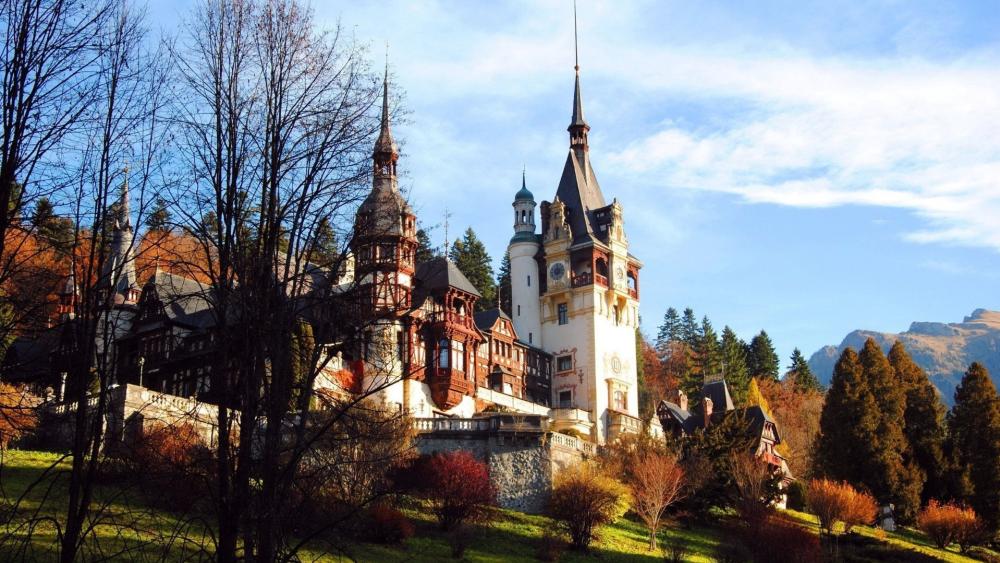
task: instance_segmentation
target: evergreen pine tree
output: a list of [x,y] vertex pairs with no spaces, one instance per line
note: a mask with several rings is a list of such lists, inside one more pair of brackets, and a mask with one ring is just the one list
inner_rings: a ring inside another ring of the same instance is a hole
[[875,400],[877,427],[870,440],[875,447],[865,462],[869,466],[864,482],[877,500],[884,504],[893,503],[898,520],[905,523],[913,521],[920,506],[920,495],[923,485],[917,465],[906,462],[913,457],[903,429],[906,406],[906,390],[897,379],[894,370],[874,339],[868,338],[859,356],[865,380]]
[[947,421],[956,456],[957,469],[968,483],[968,496],[962,500],[967,501],[995,535],[1000,525],[1000,398],[986,368],[977,362],[970,365],[955,393],[955,402]]
[[699,368],[703,378],[711,378],[722,374],[721,353],[718,338],[710,321],[707,316],[703,316],[698,350]]
[[505,251],[497,278],[497,290],[500,296],[501,308],[510,315],[513,315],[511,285],[511,266],[509,254]]
[[817,378],[810,368],[806,359],[799,349],[794,348],[791,358],[791,363],[786,374],[786,378],[790,378],[796,388],[801,391],[808,391],[812,390],[821,391],[822,387]]
[[340,251],[336,234],[327,218],[323,217],[317,225],[311,241],[312,245],[310,253],[309,260],[313,263],[323,267],[335,266],[340,256]]
[[904,429],[912,459],[923,474],[925,481],[920,500],[925,503],[932,498],[941,499],[946,495],[943,446],[945,438],[944,415],[945,409],[938,398],[935,388],[923,370],[912,360],[901,341],[896,341],[888,354],[888,358],[906,395],[906,408],[904,416]]
[[37,201],[31,221],[39,237],[47,242],[55,248],[64,252],[68,252],[73,243],[74,235],[74,224],[71,219],[56,215],[53,206],[48,198],[42,197]]
[[864,460],[871,455],[872,441],[878,426],[875,400],[866,384],[858,354],[851,348],[846,348],[835,365],[830,388],[827,393],[820,419],[820,431],[816,443],[814,474],[837,480],[844,480],[856,485],[864,483]]
[[747,404],[747,396],[750,380],[746,363],[746,345],[728,325],[722,330],[720,347],[722,368],[733,399],[736,405],[741,407]]
[[484,311],[496,307],[496,287],[492,265],[492,261],[484,245],[470,226],[465,232],[462,239],[455,241],[450,250],[449,258],[467,278],[480,293],[481,297],[476,303],[476,311]]
[[779,377],[780,366],[780,362],[771,340],[765,331],[761,329],[761,332],[752,339],[747,351],[747,366],[751,377],[766,377],[776,381]]
[[[153,207],[145,219],[145,226],[151,231],[168,231],[172,218],[165,200],[161,197],[156,197],[153,204]],[[327,221],[324,217],[321,221]]]
[[691,308],[686,308],[683,312],[683,316],[680,329],[680,339],[688,345],[693,350],[697,350],[701,335],[699,325]]
[[669,307],[664,315],[663,322],[659,328],[655,345],[658,353],[662,359],[669,343],[680,340],[681,328],[681,323],[679,315],[675,308]]
[[417,244],[417,248],[415,254],[415,260],[417,264],[429,261],[437,255],[433,248],[429,235],[423,228],[417,230],[416,234]]

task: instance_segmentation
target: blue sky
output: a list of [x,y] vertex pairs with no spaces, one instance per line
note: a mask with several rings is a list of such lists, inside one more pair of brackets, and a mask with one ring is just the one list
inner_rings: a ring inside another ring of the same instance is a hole
[[[852,328],[901,332],[913,320],[958,321],[977,307],[1000,308],[1000,4],[932,2],[603,2],[579,0],[580,65],[586,117],[591,126],[591,158],[606,198],[621,200],[633,253],[645,262],[641,280],[644,329],[653,334],[667,306],[689,307],[748,338],[763,327],[772,335],[785,366],[794,346],[810,354],[823,344],[836,344]],[[539,199],[553,196],[567,151],[573,75],[572,3],[568,0],[491,2],[445,1],[383,2],[314,2],[321,25],[340,23],[370,45],[372,63],[380,66],[387,40],[394,83],[404,90],[410,120],[394,129],[403,147],[404,185],[424,226],[440,225],[447,206],[453,236],[471,224],[498,261],[511,234],[511,201],[525,165],[529,187]],[[153,22],[172,26],[184,4],[151,3]],[[437,243],[445,236],[440,226],[432,234]]]

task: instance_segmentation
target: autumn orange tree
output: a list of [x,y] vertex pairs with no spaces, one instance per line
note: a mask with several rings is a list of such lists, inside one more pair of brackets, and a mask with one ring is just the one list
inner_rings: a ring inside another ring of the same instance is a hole
[[870,524],[875,520],[877,513],[877,505],[875,499],[867,493],[856,489],[846,482],[838,482],[826,479],[815,479],[809,482],[808,492],[809,510],[818,517],[821,529],[832,535],[835,527],[838,522],[843,524],[845,532],[849,532],[856,525],[865,525]]
[[668,453],[652,451],[640,456],[634,469],[629,483],[632,496],[632,509],[645,524],[649,533],[649,550],[656,550],[656,535],[669,508],[684,497],[686,490],[685,473],[676,456]]
[[37,417],[36,413],[37,401],[23,388],[17,388],[9,384],[0,382],[0,451],[6,451],[10,443],[20,438],[34,429],[37,424]]

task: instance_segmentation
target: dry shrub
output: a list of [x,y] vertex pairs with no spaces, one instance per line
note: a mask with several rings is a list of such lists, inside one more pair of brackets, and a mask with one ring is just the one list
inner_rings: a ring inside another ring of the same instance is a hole
[[423,465],[424,477],[422,495],[433,501],[435,513],[443,530],[454,531],[467,522],[487,520],[491,513],[490,507],[496,504],[496,491],[490,479],[488,467],[467,451],[452,452],[435,454]]
[[929,537],[935,545],[942,549],[954,542],[958,542],[963,552],[982,539],[984,525],[971,508],[963,508],[952,503],[942,504],[935,500],[931,500],[926,508],[919,513],[917,520],[917,527]]
[[825,479],[818,479],[810,481],[808,489],[809,510],[819,518],[821,528],[829,534],[833,533],[835,525],[839,522],[843,524],[845,532],[849,532],[856,525],[865,525],[873,522],[877,514],[877,503],[871,495],[854,489],[851,485],[845,482],[837,482]]
[[413,536],[415,530],[414,526],[402,512],[392,507],[381,504],[376,504],[369,509],[366,514],[364,532],[367,541],[385,545],[398,544]]
[[212,468],[210,451],[193,425],[185,422],[174,425],[158,425],[146,428],[141,435],[137,436],[131,447],[129,458],[135,469],[134,474],[154,501],[169,509],[183,511],[188,510],[209,496],[207,488]]
[[167,471],[184,471],[192,466],[197,462],[199,454],[205,449],[205,444],[201,436],[191,423],[181,423],[176,425],[157,425],[145,430],[132,446],[132,457],[142,470],[151,473],[159,473]]
[[573,549],[585,551],[593,539],[597,529],[620,518],[629,509],[629,497],[627,488],[616,480],[604,474],[589,463],[580,463],[560,472],[555,479],[549,505],[549,515],[560,523],[570,535]]
[[38,423],[36,413],[37,399],[24,388],[15,387],[9,384],[0,382],[0,451],[6,451],[11,442],[15,441],[34,430]]

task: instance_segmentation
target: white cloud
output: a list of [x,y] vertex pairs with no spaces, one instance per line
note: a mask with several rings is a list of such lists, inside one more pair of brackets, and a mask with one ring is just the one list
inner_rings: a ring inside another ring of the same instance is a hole
[[612,161],[637,179],[653,177],[666,186],[736,193],[751,202],[804,207],[826,207],[852,204],[900,208],[913,211],[928,221],[925,229],[904,235],[913,242],[984,246],[1000,249],[1000,138],[995,132],[1000,122],[1000,66],[994,58],[941,63],[913,60],[846,61],[788,57],[731,57],[712,55],[663,53],[664,66],[684,69],[675,76],[646,76],[645,85],[675,99],[708,99],[725,95],[756,109],[707,132],[670,123],[612,155]]

